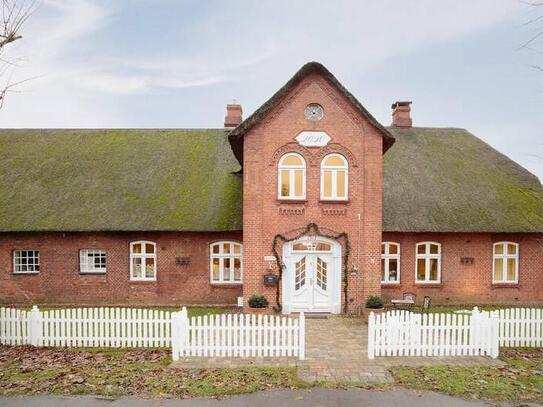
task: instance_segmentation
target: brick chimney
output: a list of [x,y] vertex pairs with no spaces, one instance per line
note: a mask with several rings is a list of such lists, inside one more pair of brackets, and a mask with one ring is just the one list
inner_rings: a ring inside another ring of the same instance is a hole
[[224,123],[224,127],[229,128],[234,128],[242,122],[242,106],[234,101],[228,104],[226,108],[227,112]]
[[412,102],[410,101],[398,101],[392,104],[392,127],[404,128],[408,128],[412,127],[412,120],[410,114],[411,110],[410,106]]

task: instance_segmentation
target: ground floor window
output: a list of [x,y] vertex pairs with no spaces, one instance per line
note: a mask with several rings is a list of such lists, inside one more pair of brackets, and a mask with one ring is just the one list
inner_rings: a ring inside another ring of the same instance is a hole
[[382,242],[381,265],[381,282],[384,284],[398,284],[400,281],[400,245],[396,243],[390,242]]
[[211,274],[210,278],[212,283],[238,284],[242,282],[242,246],[240,243],[228,241],[224,241],[210,244],[210,266]]
[[16,250],[13,252],[13,256],[14,267],[13,269],[14,273],[18,273],[22,274],[27,273],[38,273],[40,269],[39,260],[39,251],[35,250]]
[[156,280],[157,269],[156,268],[156,244],[148,241],[138,241],[130,244],[130,279],[136,281],[152,281]]
[[80,249],[80,273],[106,273],[106,251],[98,249]]
[[430,283],[440,283],[441,273],[441,246],[439,243],[431,242],[421,242],[416,245],[416,282],[421,284]]
[[493,245],[493,283],[518,283],[518,267],[519,263],[518,259],[519,247],[518,243],[508,242],[498,242]]

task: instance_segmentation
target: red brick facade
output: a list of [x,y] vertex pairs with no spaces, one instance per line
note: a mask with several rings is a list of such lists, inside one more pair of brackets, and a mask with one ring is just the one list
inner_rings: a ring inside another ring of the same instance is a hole
[[[250,295],[263,294],[276,307],[277,288],[264,286],[263,276],[269,272],[280,276],[280,266],[266,257],[282,255],[283,243],[279,240],[274,247],[274,238],[280,235],[290,239],[301,234],[308,225],[314,224],[327,236],[343,235],[338,241],[347,264],[329,272],[341,274],[341,309],[357,313],[369,295],[381,295],[387,299],[401,297],[403,292],[414,291],[420,299],[428,294],[434,303],[543,303],[543,251],[541,243],[534,234],[448,233],[382,233],[383,137],[376,127],[326,77],[313,71],[298,82],[267,115],[246,133],[243,140],[243,232],[205,233],[146,232],[70,233],[0,233],[0,303],[138,305],[235,304],[238,296],[243,296],[246,305]],[[210,283],[210,243],[220,240],[243,241],[243,285],[219,285]],[[306,161],[306,198],[298,201],[278,200],[278,162],[283,155],[290,152],[299,153]],[[340,153],[348,161],[348,201],[331,202],[320,200],[321,161],[329,153]],[[492,285],[493,242],[512,241],[520,244],[519,283],[514,285]],[[441,283],[432,286],[415,284],[415,249],[417,242],[433,241],[441,244]],[[130,281],[129,243],[141,240],[156,242],[157,262],[157,281]],[[399,285],[380,285],[381,241],[399,242],[401,249],[401,280]],[[79,249],[105,249],[107,253],[107,273],[93,275],[80,273]],[[33,275],[13,274],[13,250],[38,250],[40,254],[40,273]],[[326,132],[332,139],[323,147],[304,147],[294,139],[302,131]],[[305,106],[316,102],[324,108],[324,117],[318,121],[307,120],[304,115]],[[399,112],[408,113],[409,102],[402,102]],[[188,264],[179,264],[176,258],[189,258]],[[407,127],[412,124],[403,117],[402,124]],[[236,124],[241,118],[236,115],[231,124]]]
[[[186,304],[235,304],[242,290],[240,285],[210,285],[209,243],[220,240],[241,241],[241,233],[146,233],[72,233],[0,234],[0,297],[2,303],[77,304],[181,305]],[[129,243],[138,240],[147,240],[156,243],[157,253],[157,280],[146,282],[129,281]],[[79,249],[103,249],[107,251],[107,274],[80,274]],[[40,273],[33,275],[13,274],[13,250],[39,250],[40,262]],[[190,265],[176,264],[176,257],[190,257]]]
[[[515,303],[519,304],[538,303],[543,302],[543,245],[539,236],[532,234],[451,233],[383,233],[383,240],[400,244],[401,256],[400,285],[383,285],[382,292],[384,298],[401,298],[403,292],[415,292],[420,302],[425,295],[429,295],[434,303],[450,304],[489,303]],[[492,284],[493,258],[493,244],[502,241],[519,243],[519,284]],[[415,283],[415,259],[416,243],[430,241],[441,243],[441,283],[429,286]],[[468,264],[462,264],[462,258],[473,258]]]
[[[245,299],[254,294],[265,294],[275,306],[276,288],[263,286],[263,277],[269,265],[263,257],[271,255],[274,236],[281,233],[287,237],[295,236],[310,223],[314,223],[331,235],[347,233],[352,248],[348,259],[348,302],[351,310],[363,303],[368,295],[380,293],[379,269],[380,265],[382,173],[382,137],[372,125],[357,112],[344,96],[319,75],[313,74],[303,79],[264,120],[246,134],[244,140],[244,208],[243,216],[245,277],[243,291]],[[349,166],[348,202],[327,203],[320,201],[320,163],[325,154],[338,152],[347,158]],[[282,155],[289,152],[297,152],[305,158],[307,168],[306,200],[297,202],[282,201],[277,199],[278,181],[277,164]],[[322,148],[308,148],[300,146],[294,139],[302,131],[325,131],[331,138],[329,144]],[[308,121],[304,116],[304,108],[311,103],[319,103],[325,111],[323,119],[317,122]],[[350,273],[354,266],[359,271]],[[276,265],[273,272],[278,272]]]

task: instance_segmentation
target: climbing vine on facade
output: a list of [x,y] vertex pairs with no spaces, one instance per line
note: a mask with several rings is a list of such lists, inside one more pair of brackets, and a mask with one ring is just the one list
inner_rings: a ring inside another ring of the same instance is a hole
[[348,261],[350,254],[350,241],[347,233],[343,232],[335,235],[323,233],[316,223],[309,223],[300,233],[295,236],[289,238],[281,234],[274,235],[272,250],[277,264],[279,275],[278,282],[276,288],[276,311],[280,312],[282,310],[282,306],[280,298],[280,289],[284,265],[278,250],[280,243],[284,244],[293,241],[297,240],[304,236],[316,236],[335,240],[343,242],[342,269],[343,276],[342,276],[344,296],[343,312],[347,314],[348,308]]

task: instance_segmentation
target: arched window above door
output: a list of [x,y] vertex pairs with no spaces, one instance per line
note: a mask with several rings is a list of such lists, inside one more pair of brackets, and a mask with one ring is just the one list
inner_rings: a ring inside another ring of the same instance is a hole
[[321,191],[320,196],[321,200],[348,200],[348,163],[344,156],[335,152],[324,157],[321,163]]
[[298,153],[287,153],[280,158],[278,168],[278,199],[289,199],[293,200],[300,199],[305,199],[306,195],[306,163],[304,158]]

